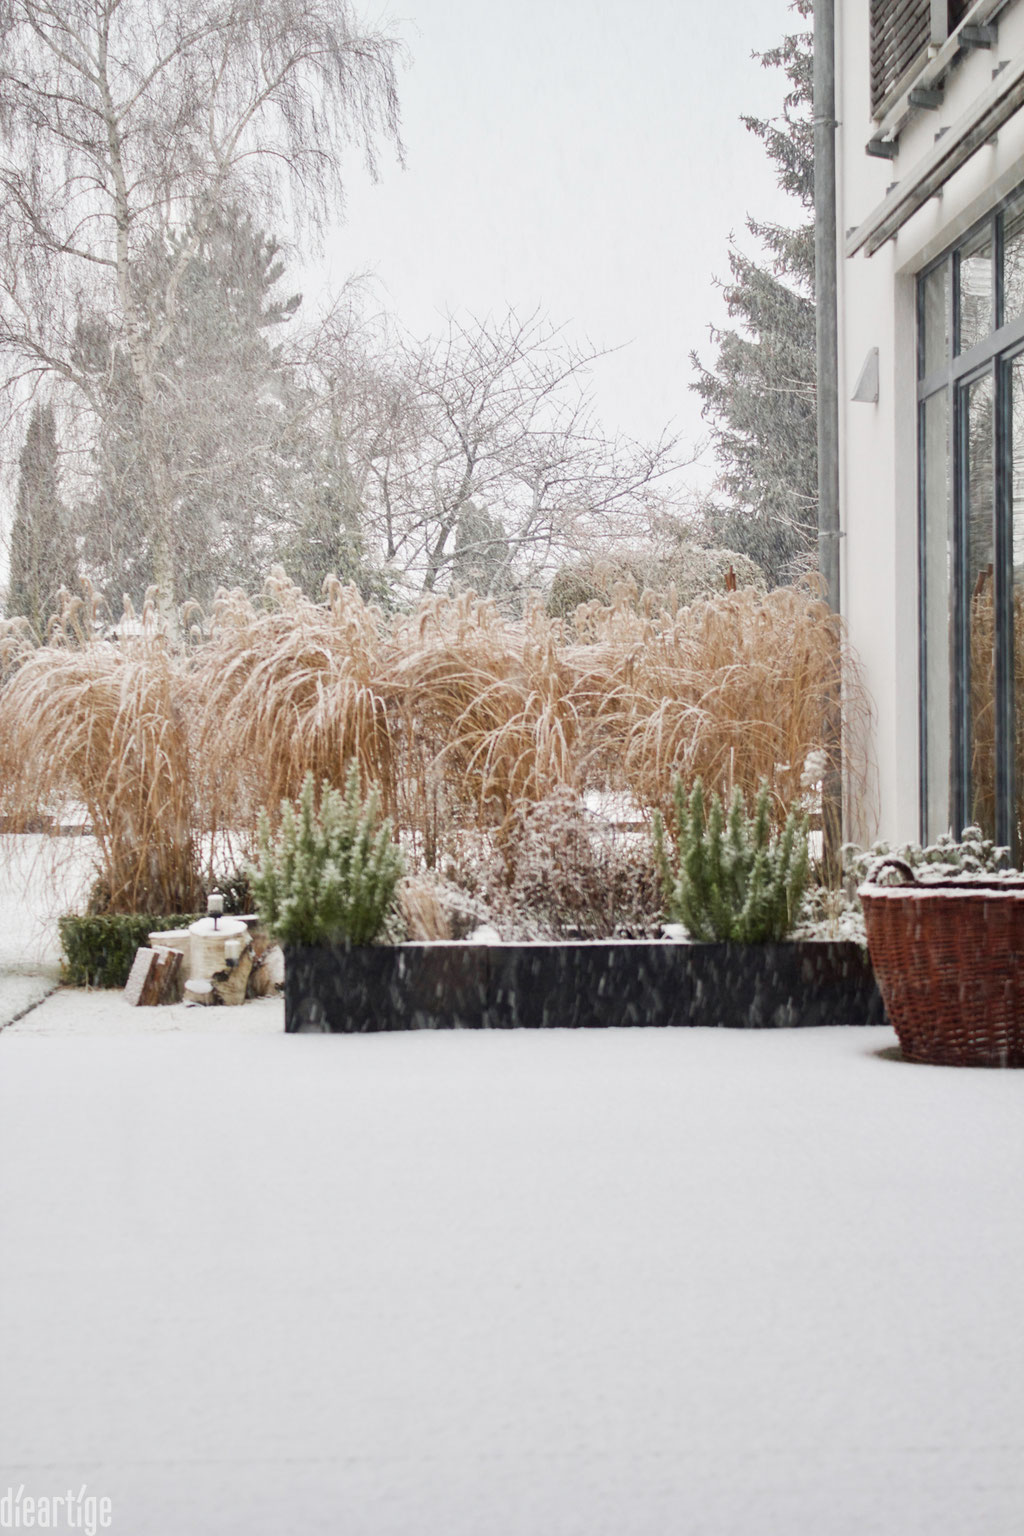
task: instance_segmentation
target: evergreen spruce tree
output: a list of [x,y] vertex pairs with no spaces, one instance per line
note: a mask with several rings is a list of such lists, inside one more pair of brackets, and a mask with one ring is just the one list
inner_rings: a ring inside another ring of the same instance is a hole
[[6,617],[26,617],[39,638],[44,638],[49,618],[59,609],[58,594],[62,586],[72,588],[76,581],[74,546],[67,513],[60,496],[57,435],[54,409],[48,404],[38,404],[32,410],[20,459],[16,507],[11,533],[10,568]]
[[144,411],[129,360],[104,317],[82,317],[78,329],[75,365],[91,380],[101,419],[95,463],[98,490],[86,521],[85,558],[115,613],[125,592],[138,607],[155,576],[149,500],[152,461],[162,463],[174,522],[169,534],[178,597],[208,601],[218,586],[258,587],[273,558],[283,500],[295,485],[294,420],[302,412],[272,336],[297,310],[301,297],[278,292],[285,269],[276,243],[240,211],[227,207],[203,234],[169,313],[160,308],[166,266],[174,260],[177,244],[193,239],[190,230],[153,246],[136,277],[152,291],[144,307],[154,328],[165,332],[157,400],[148,417],[157,441],[142,443]]
[[515,585],[510,567],[510,544],[501,523],[486,506],[468,498],[459,511],[452,564],[452,585],[462,590],[471,589],[482,595],[506,598],[514,593]]
[[[783,70],[789,85],[780,117],[766,120],[745,116],[744,125],[762,141],[780,186],[800,201],[810,217],[795,228],[747,219],[747,229],[763,249],[760,261],[744,255],[733,242],[729,253],[730,279],[723,285],[728,314],[737,327],[711,330],[718,357],[709,369],[693,354],[698,376],[692,387],[701,395],[719,471],[714,495],[704,511],[705,533],[711,542],[743,551],[757,561],[776,585],[817,564],[816,371],[814,277],[812,74],[812,35],[801,31],[759,57],[765,67]],[[794,9],[805,19],[810,13],[811,0],[795,0]]]

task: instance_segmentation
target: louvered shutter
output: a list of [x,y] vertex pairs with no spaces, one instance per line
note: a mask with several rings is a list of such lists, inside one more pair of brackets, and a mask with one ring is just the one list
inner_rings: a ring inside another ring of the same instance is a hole
[[[971,0],[947,0],[944,19],[942,6],[935,7],[932,0],[870,0],[871,47],[870,56],[872,114],[876,116],[883,101],[933,42],[940,43],[956,29],[970,8]],[[936,9],[940,20],[935,20]]]
[[880,105],[917,58],[925,52],[931,40],[931,0],[871,0],[871,45],[870,56],[872,113],[876,114]]

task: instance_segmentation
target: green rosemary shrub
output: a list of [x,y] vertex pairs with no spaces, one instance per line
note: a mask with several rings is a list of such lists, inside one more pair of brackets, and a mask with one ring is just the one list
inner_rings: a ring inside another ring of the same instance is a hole
[[684,925],[694,940],[760,943],[782,939],[795,925],[809,876],[808,824],[806,819],[791,809],[781,836],[770,836],[768,786],[762,782],[753,817],[748,816],[740,787],[735,789],[727,818],[719,795],[714,793],[706,819],[702,781],[695,780],[688,802],[680,778],[672,782],[677,824],[676,848],[669,853],[663,819],[654,813],[655,853],[665,892],[667,918]]
[[250,883],[255,902],[268,928],[284,943],[299,945],[342,943],[354,945],[370,944],[379,936],[392,907],[403,866],[402,852],[393,840],[390,819],[380,822],[377,790],[363,798],[358,767],[353,762],[348,774],[344,795],[324,782],[317,811],[313,774],[307,772],[297,804],[282,802],[281,828],[274,840],[265,810],[261,815],[259,833],[260,862],[250,869]]

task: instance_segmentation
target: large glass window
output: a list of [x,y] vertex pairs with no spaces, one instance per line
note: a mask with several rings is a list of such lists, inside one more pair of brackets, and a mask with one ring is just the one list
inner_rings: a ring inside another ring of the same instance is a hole
[[972,823],[1024,855],[1024,196],[1018,195],[980,224],[920,277],[918,299],[921,556],[922,830],[928,838]]
[[930,395],[922,408],[923,456],[923,492],[928,511],[923,548],[923,584],[926,595],[925,620],[924,690],[927,698],[924,777],[926,789],[924,819],[931,828],[944,829],[951,825],[954,813],[949,799],[953,776],[953,679],[956,671],[953,650],[953,624],[954,544],[949,477],[949,416],[946,390]]
[[996,768],[995,522],[993,456],[994,399],[993,374],[989,372],[964,387],[960,398],[965,512],[965,554],[967,602],[966,689],[965,743],[969,758],[967,814],[971,822],[981,827],[988,837],[996,837],[995,790]]

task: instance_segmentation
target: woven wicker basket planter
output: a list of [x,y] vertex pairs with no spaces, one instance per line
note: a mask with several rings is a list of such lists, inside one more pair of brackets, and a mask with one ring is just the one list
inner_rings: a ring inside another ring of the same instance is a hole
[[870,956],[889,1018],[897,1032],[903,1057],[912,1061],[946,1065],[1024,1067],[1024,887],[956,884],[929,886],[922,884],[894,887],[866,886],[861,888]]

